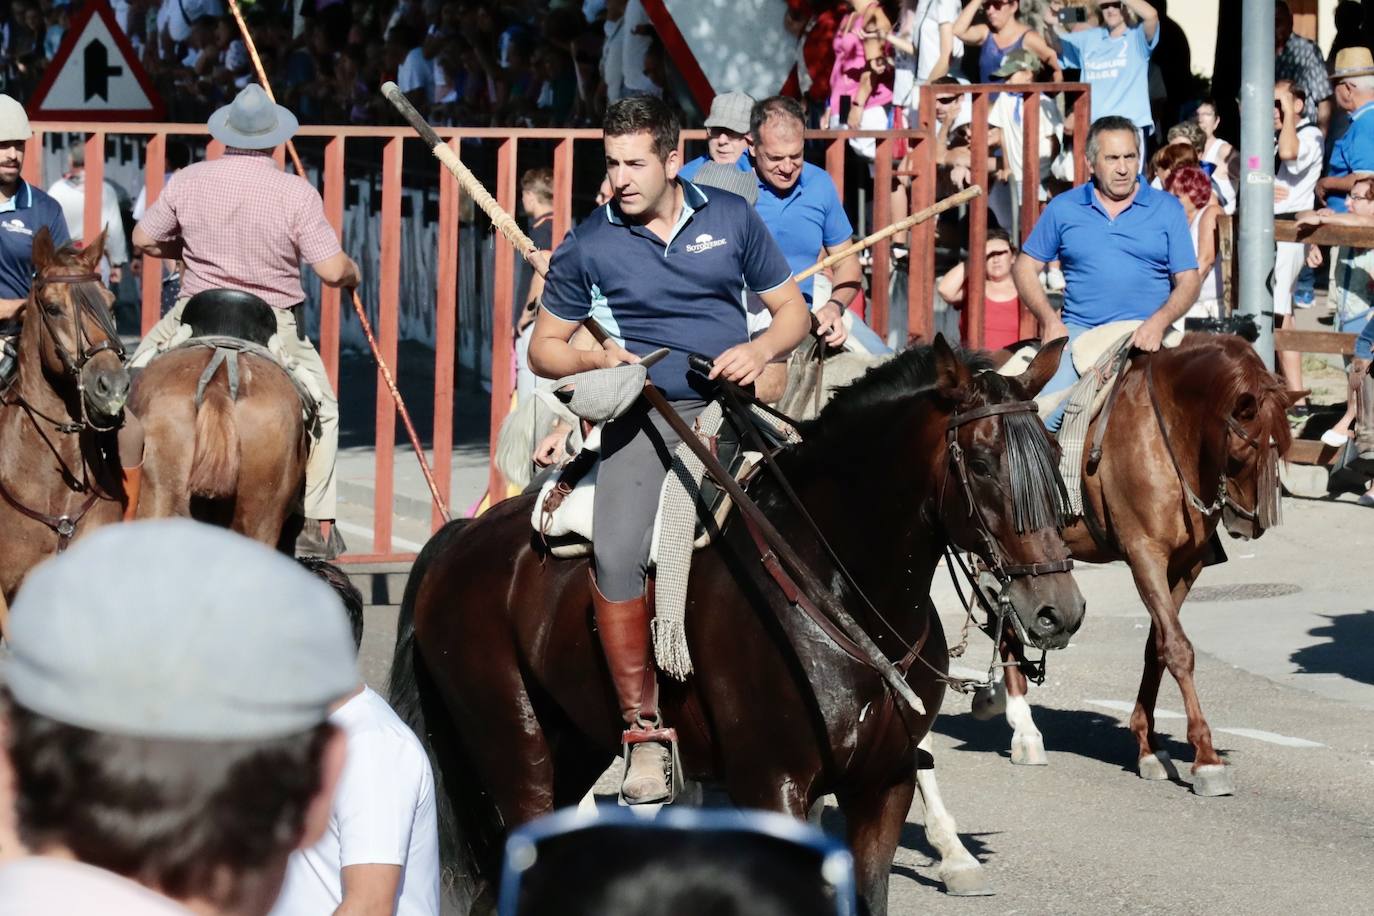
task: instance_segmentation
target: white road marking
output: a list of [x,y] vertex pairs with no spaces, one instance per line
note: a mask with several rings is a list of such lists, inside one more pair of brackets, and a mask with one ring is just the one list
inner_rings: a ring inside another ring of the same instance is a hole
[[1248,738],[1288,747],[1309,748],[1327,747],[1324,744],[1301,738],[1293,737],[1258,729],[1219,727],[1215,731]]
[[[344,520],[337,520],[336,524],[343,531],[352,535],[369,538],[373,536],[372,529]],[[392,545],[403,549],[417,552],[422,549],[423,545],[392,534]]]
[[[1327,747],[1321,743],[1302,738],[1288,736],[1265,730],[1239,727],[1215,727],[1214,731],[1288,747],[1303,748]],[[1087,699],[1086,703],[1129,715],[1134,709],[1134,704],[1122,701],[1098,699]],[[1156,719],[1181,719],[1186,718],[1185,714],[1165,709],[1156,709],[1155,714]]]
[[[1098,706],[1129,715],[1134,711],[1135,705],[1124,701],[1097,699],[1087,699],[1086,703]],[[1156,708],[1155,713],[1155,719],[1178,719],[1187,718],[1184,714],[1170,710]]]

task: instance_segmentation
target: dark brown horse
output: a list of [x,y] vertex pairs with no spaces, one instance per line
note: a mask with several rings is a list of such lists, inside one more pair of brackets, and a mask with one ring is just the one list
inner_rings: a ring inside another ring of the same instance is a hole
[[18,366],[12,382],[0,395],[0,598],[0,611],[34,565],[97,526],[120,520],[125,499],[116,438],[130,384],[110,306],[113,298],[96,271],[104,244],[104,232],[82,252],[69,246],[56,251],[46,228],[34,236],[32,257],[36,276],[23,311],[23,328],[18,341]]
[[[1283,386],[1245,340],[1232,335],[1193,333],[1178,348],[1134,356],[1108,421],[1100,460],[1094,467],[1086,448],[1082,481],[1086,515],[1064,532],[1074,558],[1096,563],[1125,560],[1152,619],[1137,700],[1130,722],[1139,775],[1148,779],[1176,778],[1176,771],[1154,732],[1154,709],[1163,672],[1166,668],[1178,684],[1186,708],[1188,740],[1194,749],[1193,790],[1200,795],[1232,794],[1232,773],[1217,753],[1194,686],[1194,651],[1180,623],[1180,608],[1204,566],[1222,559],[1214,535],[1220,522],[1233,537],[1256,538],[1278,521],[1278,464],[1292,440],[1285,415],[1289,400]],[[1005,669],[1006,716],[1013,730],[1013,763],[1043,764],[1048,760],[1025,698],[1027,680],[1014,666]],[[975,715],[992,716],[1002,697],[986,695],[975,700]],[[1004,657],[1022,658],[1020,639],[1010,632],[1004,640]],[[1100,416],[1088,431],[1091,443]]]
[[[293,542],[292,533],[283,531],[303,488],[307,443],[301,396],[285,368],[267,352],[235,346],[228,350],[194,344],[174,348],[154,358],[136,377],[129,408],[143,421],[145,436],[143,488],[138,507],[138,518],[183,516],[226,527],[267,545],[287,547]],[[188,316],[201,298],[212,318],[216,309],[234,309],[237,313],[221,316],[227,328],[242,328],[244,332],[225,335],[264,344],[276,326],[268,305],[256,297],[225,291],[210,291],[192,299],[183,315]],[[215,365],[202,389],[202,378],[214,361]]]
[[[906,352],[841,392],[804,434],[806,441],[781,453],[779,464],[863,594],[850,587],[768,473],[757,477],[750,491],[766,514],[893,662],[900,660],[925,713],[896,708],[875,669],[842,650],[813,619],[792,606],[759,561],[759,549],[736,514],[711,546],[695,554],[688,596],[687,635],[696,670],[684,684],[662,677],[664,719],[679,731],[684,771],[689,778],[721,784],[736,804],[805,816],[814,801],[834,792],[846,816],[862,896],[873,913],[886,913],[888,872],[914,793],[918,743],[926,734],[943,698],[948,657],[941,625],[928,599],[930,580],[946,543],[961,545],[1013,574],[1008,593],[1021,630],[1036,644],[1062,646],[1081,623],[1084,605],[1066,565],[1058,524],[1061,506],[1048,436],[1032,413],[1014,412],[1048,380],[1059,355],[1056,347],[1014,380],[996,376],[980,358],[956,355],[939,338],[934,346]],[[616,755],[623,725],[593,622],[587,561],[559,561],[546,555],[530,526],[533,496],[506,500],[472,523],[446,526],[422,550],[407,585],[392,672],[391,702],[433,749],[442,795],[456,817],[441,815],[449,863],[481,908],[488,905],[504,830],[581,799]]]

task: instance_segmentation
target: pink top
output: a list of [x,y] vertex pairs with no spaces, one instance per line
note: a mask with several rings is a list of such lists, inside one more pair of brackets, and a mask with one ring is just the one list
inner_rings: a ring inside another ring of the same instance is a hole
[[[832,71],[830,109],[832,115],[839,117],[841,98],[853,98],[859,87],[859,81],[866,68],[862,35],[854,27],[856,23],[861,27],[862,19],[855,14],[848,19],[841,30],[837,31],[834,40],[835,63]],[[877,84],[870,93],[864,109],[889,105],[893,98],[892,86],[893,69],[890,65],[882,75],[874,74]]]
[[268,152],[229,149],[217,160],[195,163],[175,173],[138,225],[156,241],[182,240],[185,267],[180,294],[187,297],[208,289],[229,288],[255,293],[275,308],[289,308],[304,300],[300,278],[301,264],[316,264],[342,251],[337,234],[324,217],[322,199],[312,184],[293,174],[284,173]]

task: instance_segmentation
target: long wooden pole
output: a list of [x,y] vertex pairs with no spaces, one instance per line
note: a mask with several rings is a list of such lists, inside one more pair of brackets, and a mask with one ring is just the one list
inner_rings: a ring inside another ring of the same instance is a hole
[[[446,523],[452,518],[440,493],[411,418],[391,371],[381,352],[373,329],[357,290],[351,290],[352,304],[384,383],[388,389],[395,404],[436,507]],[[237,0],[228,0],[230,8],[243,38],[260,83],[270,100],[275,103],[275,98],[253,40],[243,17]],[[302,162],[292,141],[287,139],[286,147],[298,175],[307,178]]]

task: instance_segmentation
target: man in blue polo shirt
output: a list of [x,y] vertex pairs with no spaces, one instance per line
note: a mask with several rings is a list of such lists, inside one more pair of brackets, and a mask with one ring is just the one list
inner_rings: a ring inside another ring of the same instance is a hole
[[[1052,199],[1023,247],[1012,274],[1021,300],[1040,321],[1043,343],[1067,336],[1071,342],[1086,330],[1121,320],[1143,320],[1132,336],[1132,346],[1145,351],[1157,351],[1167,330],[1196,300],[1200,284],[1196,258],[1184,209],[1174,196],[1151,188],[1138,177],[1139,150],[1135,125],[1127,118],[1107,117],[1093,121],[1086,146],[1094,180]],[[1061,260],[1066,283],[1062,316],[1055,311],[1038,279],[1046,263]],[[1043,391],[1049,394],[1069,387],[1079,378],[1067,346],[1058,371]],[[1045,423],[1052,430],[1057,430],[1062,418],[1062,405]]]
[[[741,197],[679,180],[678,120],[669,107],[657,97],[637,96],[619,100],[607,110],[603,127],[606,164],[614,199],[569,232],[554,254],[529,349],[529,365],[542,377],[557,378],[634,361],[661,347],[670,354],[650,368],[650,379],[689,423],[704,407],[711,385],[688,367],[688,353],[716,354],[711,376],[751,385],[771,359],[794,348],[810,328],[804,302],[787,262],[756,213]],[[657,683],[650,651],[649,612],[644,593],[651,531],[662,482],[679,441],[662,418],[641,401],[604,427],[594,506],[595,525],[593,603],[598,634],[611,672],[629,738],[658,724]],[[630,804],[659,802],[669,796],[669,747],[656,741],[633,742],[621,794]],[[746,288],[758,294],[774,318],[769,330],[750,341],[742,299]],[[591,316],[617,340],[593,351],[577,350],[568,343],[582,322]]]
[[33,271],[32,256],[33,237],[39,228],[47,227],[54,243],[59,248],[70,241],[60,205],[43,191],[30,185],[21,178],[27,140],[33,135],[22,104],[7,95],[0,94],[0,387],[7,383],[17,364],[15,343],[20,327],[18,314],[29,294]]
[[733,165],[743,173],[753,170],[749,154],[749,134],[750,112],[754,102],[753,98],[744,92],[735,91],[714,96],[709,114],[704,123],[708,136],[708,154],[698,157],[683,164],[679,171],[679,177],[693,181],[698,170],[708,162],[717,162],[726,165]]
[[1331,76],[1336,102],[1350,117],[1350,125],[1333,146],[1326,176],[1318,181],[1317,192],[1326,205],[1337,212],[1347,212],[1346,198],[1353,185],[1362,177],[1374,173],[1374,55],[1364,46],[1341,49],[1337,54],[1334,71]]

